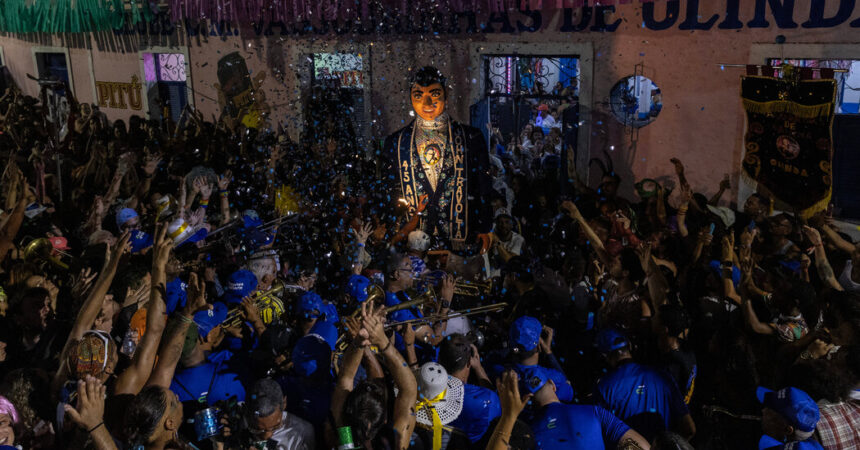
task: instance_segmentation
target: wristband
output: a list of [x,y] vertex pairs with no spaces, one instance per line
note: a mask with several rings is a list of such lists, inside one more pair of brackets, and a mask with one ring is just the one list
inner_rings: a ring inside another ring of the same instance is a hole
[[179,314],[175,316],[180,320],[180,322],[187,324],[192,324],[194,323],[193,319],[183,314]]
[[204,208],[208,208],[209,199],[201,199],[198,204],[198,206]]
[[104,425],[104,422],[100,422],[100,423],[93,427],[87,431],[88,434],[91,433],[100,427]]
[[220,190],[219,193],[220,196],[226,198],[228,195],[228,191],[226,190]]
[[391,345],[391,340],[390,338],[388,343],[383,349],[379,350],[379,353],[382,354],[386,352]]
[[363,243],[357,243],[357,246],[360,247],[365,247],[365,244]]

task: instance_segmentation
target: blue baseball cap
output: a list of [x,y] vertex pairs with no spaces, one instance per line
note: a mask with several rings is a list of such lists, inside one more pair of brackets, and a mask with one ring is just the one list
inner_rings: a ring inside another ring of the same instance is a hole
[[117,212],[116,216],[116,220],[117,228],[121,229],[124,224],[133,219],[138,217],[138,215],[134,209],[128,208],[122,208]]
[[223,302],[235,304],[241,303],[242,299],[247,296],[255,290],[257,286],[257,278],[251,271],[245,270],[240,270],[231,274],[228,280],[226,292],[223,297]]
[[620,331],[614,328],[607,328],[600,330],[595,339],[597,348],[601,353],[606,354],[610,353],[615,350],[617,350],[629,345],[629,343],[625,335]]
[[370,284],[370,280],[362,275],[353,274],[349,279],[347,283],[347,294],[356,299],[359,303],[363,303],[368,298],[367,288]]
[[785,443],[766,435],[763,435],[759,442],[758,446],[759,450],[823,450],[823,447],[813,439],[811,439],[804,441],[796,441]]
[[338,338],[338,331],[334,324],[327,321],[317,321],[311,329],[310,329],[308,334],[317,336],[324,340],[330,346],[332,351],[334,351]]
[[816,403],[808,394],[803,391],[793,387],[784,388],[778,391],[773,391],[763,387],[758,387],[756,393],[758,400],[762,405],[775,411],[781,415],[786,421],[797,429],[804,432],[813,432],[820,417],[819,409]]
[[535,394],[552,378],[548,370],[538,365],[526,366],[518,365],[515,369],[519,377],[519,382],[521,393],[530,393]]
[[305,377],[325,373],[321,371],[330,371],[331,351],[331,347],[321,336],[310,334],[300,338],[292,352],[292,356],[293,368],[298,375]]
[[[737,287],[741,280],[741,274],[739,268],[736,266],[732,266],[732,280],[735,287]],[[719,260],[713,260],[709,262],[709,267],[713,270],[717,277],[721,277],[721,264]]]
[[228,308],[224,303],[216,302],[211,310],[197,312],[193,319],[198,329],[199,336],[205,339],[208,334],[215,328],[225,321],[227,316]]
[[320,311],[324,316],[324,321],[331,324],[335,324],[339,322],[339,317],[336,305],[332,303],[323,301],[322,308]]
[[509,343],[512,349],[520,349],[526,352],[530,352],[538,346],[542,329],[540,321],[534,317],[526,316],[521,316],[515,320],[511,326],[509,333]]
[[166,306],[166,311],[168,315],[172,314],[176,309],[185,306],[187,299],[187,285],[178,276],[166,284],[166,296],[165,300]]
[[299,313],[303,318],[314,319],[318,318],[321,316],[325,309],[322,298],[316,293],[309,291],[302,295],[299,300]]
[[132,231],[129,241],[131,244],[131,253],[138,253],[153,245],[153,240],[150,234],[139,230],[137,230],[133,232]]

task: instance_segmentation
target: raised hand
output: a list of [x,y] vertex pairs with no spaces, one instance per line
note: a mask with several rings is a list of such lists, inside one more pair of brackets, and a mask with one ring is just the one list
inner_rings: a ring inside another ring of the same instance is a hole
[[804,234],[810,241],[814,246],[822,245],[822,239],[818,230],[814,228],[804,225],[802,229]]
[[561,205],[562,210],[566,211],[570,217],[576,220],[581,220],[582,216],[576,205],[570,200],[565,200]]
[[541,336],[539,342],[540,349],[542,353],[547,354],[552,354],[551,345],[553,340],[554,332],[553,328],[552,328],[543,324]]
[[363,224],[359,223],[359,229],[351,228],[351,232],[355,235],[357,243],[361,244],[365,244],[370,236],[373,232],[373,228],[372,224],[368,222]]
[[183,312],[190,317],[198,312],[208,310],[212,308],[212,305],[208,304],[206,300],[206,289],[205,280],[192,271],[189,275],[189,281],[187,287],[187,298],[186,305],[183,309]]
[[226,191],[229,186],[232,176],[231,170],[228,170],[218,178],[218,187],[220,191]]
[[718,187],[722,190],[727,190],[731,188],[730,174],[725,174]]
[[441,281],[440,297],[441,296],[443,300],[449,302],[453,299],[455,283],[455,278],[449,274],[445,274]]
[[173,239],[167,236],[167,224],[157,224],[156,227],[153,249],[153,266],[163,270],[166,265],[173,247]]
[[73,422],[81,428],[90,431],[92,431],[99,426],[103,426],[104,408],[106,391],[106,387],[94,377],[87,375],[85,380],[78,380],[77,392],[78,394],[76,407],[67,404],[63,405],[65,411]]
[[129,242],[131,234],[131,230],[125,230],[120,236],[113,247],[108,251],[107,256],[106,265],[110,265],[115,268],[119,265],[119,261],[123,254],[130,252],[131,246]]
[[685,168],[684,167],[683,163],[677,158],[671,158],[670,161],[674,166],[676,174],[680,177],[684,175]]
[[514,370],[508,370],[496,384],[499,397],[501,401],[503,414],[510,418],[516,418],[520,414],[531,398],[533,394],[528,394],[524,396],[520,396],[518,381],[518,376]]
[[144,172],[147,177],[151,177],[155,172],[155,171],[162,160],[161,156],[157,153],[146,158],[143,167]]
[[382,349],[388,345],[389,340],[384,330],[384,323],[385,317],[384,306],[375,307],[369,302],[364,302],[361,307],[362,327],[368,332],[368,336],[372,344]]

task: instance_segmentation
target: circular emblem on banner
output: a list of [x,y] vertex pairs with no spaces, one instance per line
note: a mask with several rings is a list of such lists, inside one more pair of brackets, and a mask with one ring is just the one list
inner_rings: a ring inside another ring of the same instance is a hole
[[442,154],[441,149],[438,144],[429,144],[424,147],[422,154],[423,161],[427,164],[434,166],[440,162]]
[[799,155],[800,151],[800,146],[794,138],[790,136],[786,135],[780,135],[776,140],[776,146],[778,150],[782,156],[789,160],[795,159]]

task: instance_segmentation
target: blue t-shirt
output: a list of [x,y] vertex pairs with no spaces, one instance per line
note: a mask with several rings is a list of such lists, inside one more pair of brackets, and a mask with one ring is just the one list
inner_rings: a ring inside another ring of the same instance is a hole
[[622,436],[631,428],[610,412],[600,406],[582,405],[570,405],[555,402],[547,405],[539,411],[530,425],[534,434],[538,449],[579,449],[588,450],[615,449]]
[[501,404],[498,395],[492,390],[479,386],[468,384],[464,384],[464,395],[462,411],[458,417],[450,425],[464,432],[472,443],[479,441],[487,431],[491,422],[501,415]]
[[606,408],[650,441],[660,432],[670,429],[672,424],[689,412],[677,385],[668,373],[632,362],[628,362],[615,369],[598,382],[596,396]]
[[197,366],[177,371],[170,385],[170,390],[177,394],[181,402],[198,401],[205,395],[207,404],[211,406],[220,401],[229,399],[235,396],[238,402],[243,402],[245,398],[245,390],[237,374],[227,371],[223,365],[209,362]]

